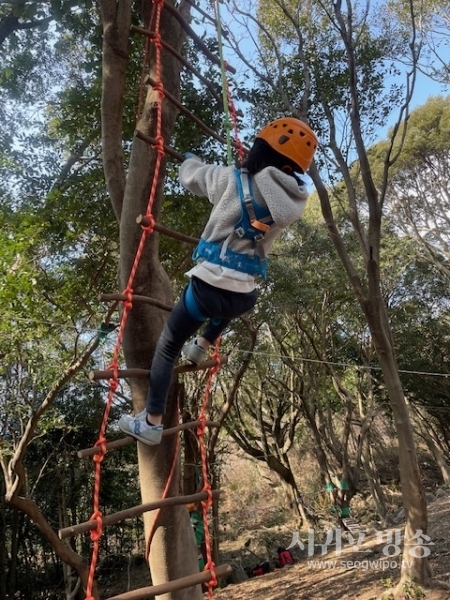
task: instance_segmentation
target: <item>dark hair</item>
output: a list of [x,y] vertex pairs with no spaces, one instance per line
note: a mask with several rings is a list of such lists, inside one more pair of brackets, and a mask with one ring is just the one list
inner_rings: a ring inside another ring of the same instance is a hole
[[251,175],[257,173],[268,166],[272,166],[281,169],[286,166],[292,167],[292,171],[303,172],[299,166],[290,159],[277,152],[264,140],[260,138],[256,138],[252,147],[243,162],[242,167],[246,168]]
[[267,167],[276,167],[277,169],[281,169],[286,166],[290,166],[294,171],[301,171],[300,167],[294,163],[291,159],[284,156],[275,150],[264,140],[260,138],[256,138],[242,165],[252,175],[261,171]]

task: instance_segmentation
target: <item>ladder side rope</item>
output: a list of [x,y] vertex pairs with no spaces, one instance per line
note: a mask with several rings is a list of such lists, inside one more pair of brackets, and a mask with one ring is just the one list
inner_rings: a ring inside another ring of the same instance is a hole
[[213,379],[220,367],[220,357],[219,353],[220,337],[216,342],[214,352],[212,358],[216,360],[216,365],[210,368],[209,371],[204,393],[199,417],[200,425],[197,430],[197,434],[199,439],[199,445],[201,457],[202,475],[203,486],[202,491],[207,494],[207,499],[201,502],[205,541],[206,555],[206,563],[203,569],[211,572],[211,579],[205,584],[208,589],[208,598],[213,599],[213,590],[217,585],[217,579],[215,565],[212,555],[211,542],[211,536],[209,528],[208,516],[208,512],[212,506],[213,500],[212,488],[209,479],[208,459],[207,454],[205,438],[207,413]]
[[[213,502],[212,490],[209,478],[208,459],[205,438],[207,413],[210,402],[211,389],[214,377],[220,368],[220,356],[219,352],[220,338],[216,342],[212,358],[217,362],[209,371],[199,417],[201,424],[197,430],[201,457],[203,487],[202,491],[207,493],[207,499],[201,502],[206,552],[206,563],[204,569],[211,573],[211,579],[205,584],[208,590],[208,599],[213,599],[213,590],[217,585],[217,578],[215,566],[212,555],[211,542],[211,537],[208,520],[208,512],[212,506]],[[212,0],[215,6],[217,30],[223,91],[223,100],[225,111],[225,122],[227,142],[228,165],[232,164],[232,147],[229,117],[231,116],[234,131],[237,144],[235,144],[241,160],[244,156],[244,149],[238,138],[237,123],[237,113],[231,98],[226,72],[227,66],[224,60],[219,8],[219,0]]]
[[122,343],[127,318],[132,306],[133,283],[144,248],[147,237],[153,230],[154,218],[150,215],[157,188],[157,184],[164,152],[164,141],[162,137],[162,111],[161,107],[164,91],[161,80],[161,45],[159,38],[161,10],[163,5],[163,0],[153,0],[154,5],[155,35],[154,43],[156,48],[156,76],[158,84],[155,88],[159,95],[158,108],[156,112],[156,143],[154,147],[157,153],[154,175],[148,202],[147,213],[151,218],[150,225],[142,229],[142,234],[128,281],[124,293],[128,299],[123,302],[123,309],[116,343],[113,354],[113,359],[110,367],[113,371],[113,376],[109,382],[109,391],[98,439],[95,445],[100,447],[101,451],[93,456],[95,464],[93,510],[91,520],[96,521],[97,527],[90,534],[93,544],[93,548],[87,584],[85,600],[93,600],[92,591],[103,525],[102,520],[102,514],[99,507],[100,499],[101,465],[107,450],[105,433],[115,392],[119,384],[118,372],[119,368],[119,354]]
[[[160,95],[157,110],[157,138],[159,137],[162,149],[161,157],[165,155],[164,140],[161,135],[162,111],[162,99],[164,95],[161,73],[161,51],[163,46],[160,31],[160,23],[164,0],[153,0],[152,20],[154,16],[154,22],[149,24],[149,31],[153,28],[153,35],[147,38],[146,48],[151,42],[155,45],[156,80],[151,82],[153,89],[160,91]],[[179,435],[176,438],[176,446],[173,455],[172,462],[169,474],[161,499],[164,500],[169,492],[175,471],[179,452]],[[158,508],[152,522],[148,537],[146,541],[145,557],[147,561],[150,554],[151,543],[156,532],[158,519],[162,508]],[[149,202],[146,213],[143,220],[151,225],[146,225],[142,224],[144,231],[149,228],[152,232],[156,223],[151,211],[153,202]],[[155,172],[151,194],[151,198],[156,194],[157,182],[156,170]],[[141,87],[141,96],[143,92],[143,88]],[[145,62],[142,68],[145,69]]]

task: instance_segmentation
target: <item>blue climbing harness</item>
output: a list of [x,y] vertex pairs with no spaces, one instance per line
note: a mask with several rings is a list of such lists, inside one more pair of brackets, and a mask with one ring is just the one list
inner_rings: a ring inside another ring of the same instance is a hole
[[[250,178],[246,169],[234,169],[241,205],[241,216],[231,235],[223,241],[213,242],[201,238],[192,255],[193,260],[203,259],[214,264],[229,268],[252,275],[259,276],[266,280],[267,260],[261,243],[265,234],[274,222],[268,209],[257,204],[253,196]],[[235,252],[229,246],[233,239],[243,239],[249,239],[249,252]]]

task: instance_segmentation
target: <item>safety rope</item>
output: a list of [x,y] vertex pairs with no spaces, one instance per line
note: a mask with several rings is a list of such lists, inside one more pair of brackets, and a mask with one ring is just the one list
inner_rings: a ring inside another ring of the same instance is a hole
[[153,87],[159,96],[156,114],[156,134],[155,138],[156,144],[152,147],[157,153],[153,179],[148,201],[146,212],[150,224],[142,229],[142,233],[125,290],[123,292],[127,299],[123,301],[123,310],[121,316],[117,338],[113,353],[113,358],[109,368],[114,373],[109,382],[109,391],[98,439],[95,445],[101,450],[93,456],[95,464],[93,502],[93,513],[89,520],[96,521],[96,528],[91,531],[91,539],[93,543],[93,547],[87,584],[85,600],[93,600],[92,591],[100,544],[100,539],[102,535],[103,523],[102,513],[99,506],[100,500],[101,466],[106,453],[106,429],[110,411],[116,390],[119,384],[119,353],[122,346],[123,337],[127,319],[132,307],[133,284],[147,238],[153,230],[154,220],[152,213],[153,204],[156,193],[161,166],[164,155],[164,140],[162,136],[162,110],[161,106],[164,95],[164,91],[161,79],[161,50],[160,25],[161,13],[165,0],[153,0],[154,24],[155,35],[154,40],[156,51],[155,61],[156,65],[156,79],[157,85]]
[[232,162],[232,150],[230,130],[231,126],[229,118],[229,105],[228,82],[226,72],[226,64],[224,59],[221,20],[220,13],[220,3],[216,0],[210,0],[214,7],[216,18],[216,27],[221,75],[222,83],[222,90],[224,117],[224,124],[226,132],[227,146],[227,160],[229,166]]

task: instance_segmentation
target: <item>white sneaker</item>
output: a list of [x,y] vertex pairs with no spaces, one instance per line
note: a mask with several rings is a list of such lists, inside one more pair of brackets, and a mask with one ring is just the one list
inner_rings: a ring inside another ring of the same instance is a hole
[[182,351],[185,357],[191,362],[197,365],[206,359],[206,350],[201,346],[197,342],[197,338],[195,338],[190,341],[186,343],[183,347]]
[[134,416],[128,415],[122,415],[118,424],[119,428],[125,433],[148,445],[156,445],[161,442],[163,427],[162,425],[153,426],[148,424],[146,420],[146,410]]

